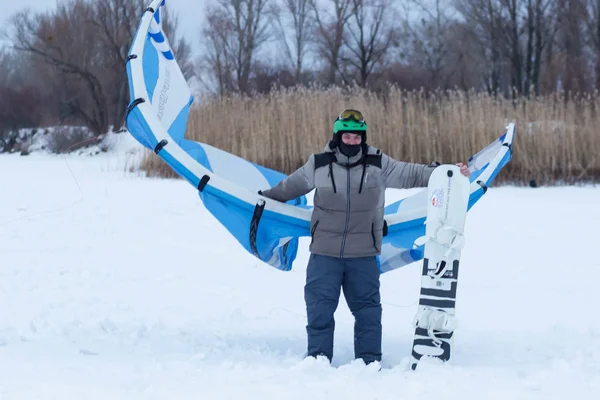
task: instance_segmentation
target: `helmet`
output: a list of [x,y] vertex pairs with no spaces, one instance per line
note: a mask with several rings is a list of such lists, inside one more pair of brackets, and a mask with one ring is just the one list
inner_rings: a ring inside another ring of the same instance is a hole
[[349,120],[343,121],[338,119],[334,122],[333,131],[334,134],[345,132],[362,133],[366,134],[367,128],[366,122],[357,122],[353,120]]
[[338,133],[350,132],[351,133],[360,133],[363,137],[363,142],[366,142],[367,130],[367,126],[366,122],[364,118],[360,112],[356,110],[343,110],[340,114],[334,123],[333,130],[334,141],[338,141],[340,136]]

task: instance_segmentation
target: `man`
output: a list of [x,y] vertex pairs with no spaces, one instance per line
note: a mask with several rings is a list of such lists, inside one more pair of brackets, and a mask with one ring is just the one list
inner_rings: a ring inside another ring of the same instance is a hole
[[[377,149],[367,145],[367,125],[361,113],[356,110],[344,110],[333,125],[333,138],[327,145],[324,153],[312,155],[306,164],[271,189],[259,192],[264,196],[278,201],[285,202],[305,194],[316,188],[311,224],[310,259],[307,268],[305,295],[307,315],[308,356],[314,357],[322,355],[331,360],[333,356],[334,316],[342,288],[349,307],[355,318],[354,335],[354,350],[356,358],[360,358],[367,364],[376,361],[381,361],[382,309],[380,302],[380,272],[377,258],[381,250],[382,237],[387,233],[384,218],[385,188],[410,188],[427,186],[428,180],[435,166],[402,162],[394,160]],[[463,175],[470,176],[467,166],[459,162]]]

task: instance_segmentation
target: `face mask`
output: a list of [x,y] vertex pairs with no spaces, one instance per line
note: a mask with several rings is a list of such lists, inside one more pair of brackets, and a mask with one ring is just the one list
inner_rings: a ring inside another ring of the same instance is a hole
[[356,155],[360,152],[361,148],[361,144],[352,145],[348,145],[344,143],[344,142],[340,140],[339,146],[342,153],[348,157],[352,157]]

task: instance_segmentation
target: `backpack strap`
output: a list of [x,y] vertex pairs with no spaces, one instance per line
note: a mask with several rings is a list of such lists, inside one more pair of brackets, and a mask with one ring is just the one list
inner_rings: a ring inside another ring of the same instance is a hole
[[368,154],[365,158],[365,165],[371,165],[381,169],[382,167],[382,155],[380,154]]
[[322,167],[327,166],[335,162],[336,158],[334,153],[330,152],[325,152],[323,153],[315,154],[314,157],[315,166],[315,170]]

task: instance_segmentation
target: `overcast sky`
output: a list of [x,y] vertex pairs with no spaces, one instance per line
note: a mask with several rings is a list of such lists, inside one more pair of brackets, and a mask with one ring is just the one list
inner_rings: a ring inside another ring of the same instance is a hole
[[[175,10],[179,14],[180,34],[184,35],[192,46],[197,52],[199,40],[197,38],[200,33],[200,26],[203,20],[204,10],[205,4],[210,3],[212,0],[167,0],[166,7],[171,10]],[[44,11],[54,7],[59,0],[0,0],[0,23],[5,24],[10,16],[16,12],[26,7],[30,7],[33,11]],[[146,0],[149,5],[153,0]]]

